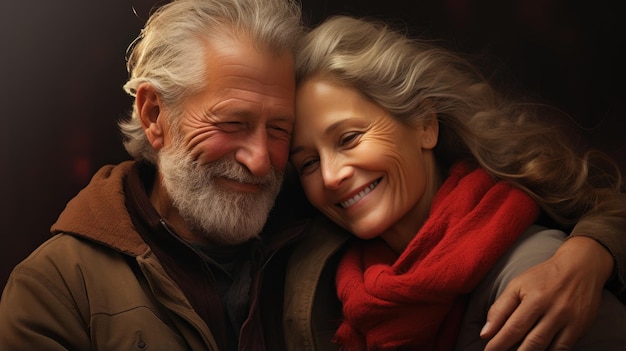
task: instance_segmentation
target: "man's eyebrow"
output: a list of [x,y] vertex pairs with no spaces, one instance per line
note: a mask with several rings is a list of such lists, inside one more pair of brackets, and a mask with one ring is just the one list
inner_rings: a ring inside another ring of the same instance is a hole
[[280,114],[273,117],[269,120],[276,121],[284,121],[289,123],[293,123],[294,119],[288,115]]
[[[208,109],[204,111],[205,116],[235,117],[240,118],[247,120],[255,120],[258,116],[256,112],[247,109],[226,107],[228,108],[212,110],[208,110]],[[267,122],[293,123],[294,119],[287,113],[280,113],[276,115],[269,118]]]
[[252,118],[253,114],[251,111],[244,109],[240,108],[226,107],[227,108],[216,109],[207,111],[207,114],[215,115],[220,116],[230,116],[244,118],[249,119],[247,118]]

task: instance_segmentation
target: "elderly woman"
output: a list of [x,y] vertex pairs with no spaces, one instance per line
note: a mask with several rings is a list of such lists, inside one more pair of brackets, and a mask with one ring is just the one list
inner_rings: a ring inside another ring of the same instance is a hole
[[[291,349],[396,350],[459,350],[508,349],[516,344],[523,350],[574,345],[575,349],[621,350],[625,341],[626,309],[614,295],[603,290],[608,281],[615,283],[618,294],[623,289],[625,244],[623,237],[626,209],[619,170],[592,175],[594,154],[577,155],[554,128],[541,123],[541,109],[504,98],[468,63],[446,50],[407,37],[379,23],[345,17],[333,17],[306,35],[297,60],[296,122],[292,138],[291,159],[310,204],[354,236],[313,233],[294,255],[287,276],[285,329]],[[541,225],[546,214],[565,227],[579,222],[564,245],[565,233]],[[501,295],[490,312],[490,305]]]

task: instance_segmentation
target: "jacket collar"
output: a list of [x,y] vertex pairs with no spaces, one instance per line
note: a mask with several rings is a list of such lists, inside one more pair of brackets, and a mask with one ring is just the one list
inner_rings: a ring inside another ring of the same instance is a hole
[[51,230],[52,234],[66,233],[85,238],[99,243],[131,256],[137,256],[145,252],[149,248],[137,233],[125,204],[124,182],[126,178],[133,174],[138,177],[135,161],[127,161],[117,165],[108,165],[101,168],[93,177],[89,184],[70,200],[56,222],[52,225]]

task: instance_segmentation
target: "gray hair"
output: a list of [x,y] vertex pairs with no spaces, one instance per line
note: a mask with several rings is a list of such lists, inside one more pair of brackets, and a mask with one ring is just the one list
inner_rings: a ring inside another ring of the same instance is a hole
[[[384,109],[397,119],[408,124],[417,124],[435,114],[439,122],[439,139],[435,155],[443,177],[450,165],[462,159],[473,160],[496,178],[511,182],[526,191],[554,218],[565,224],[572,224],[583,213],[619,191],[623,184],[619,169],[612,163],[613,168],[603,175],[604,183],[595,183],[590,173],[594,162],[604,159],[603,155],[590,152],[578,156],[562,132],[540,120],[546,117],[538,105],[510,99],[498,93],[471,63],[450,51],[423,40],[413,39],[380,21],[338,16],[329,19],[303,37],[296,59],[296,76],[299,84],[315,76],[338,85],[354,88],[363,96]],[[626,205],[620,205],[620,210],[626,210]]]
[[[297,41],[304,29],[301,18],[301,8],[292,0],[175,0],[159,8],[152,14],[138,38],[130,45],[127,62],[129,78],[123,89],[134,98],[139,85],[149,83],[157,92],[165,105],[175,110],[181,106],[187,98],[203,89],[206,85],[204,53],[204,41],[225,36],[248,39],[257,49],[279,54],[287,50],[294,53]],[[143,160],[156,164],[157,153],[149,143],[139,120],[137,108],[133,104],[133,110],[130,118],[119,123],[124,139],[124,145],[128,153],[138,160]]]

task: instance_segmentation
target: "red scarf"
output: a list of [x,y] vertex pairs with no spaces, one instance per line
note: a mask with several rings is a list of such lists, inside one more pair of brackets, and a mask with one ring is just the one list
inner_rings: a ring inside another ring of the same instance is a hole
[[457,164],[434,198],[429,218],[399,257],[381,240],[362,241],[350,248],[340,262],[336,278],[338,295],[343,305],[344,320],[336,333],[334,341],[341,345],[343,350],[452,350],[464,311],[466,297],[525,229],[536,220],[539,210],[534,201],[520,190],[505,182],[496,183],[483,169],[472,169],[466,164]]

